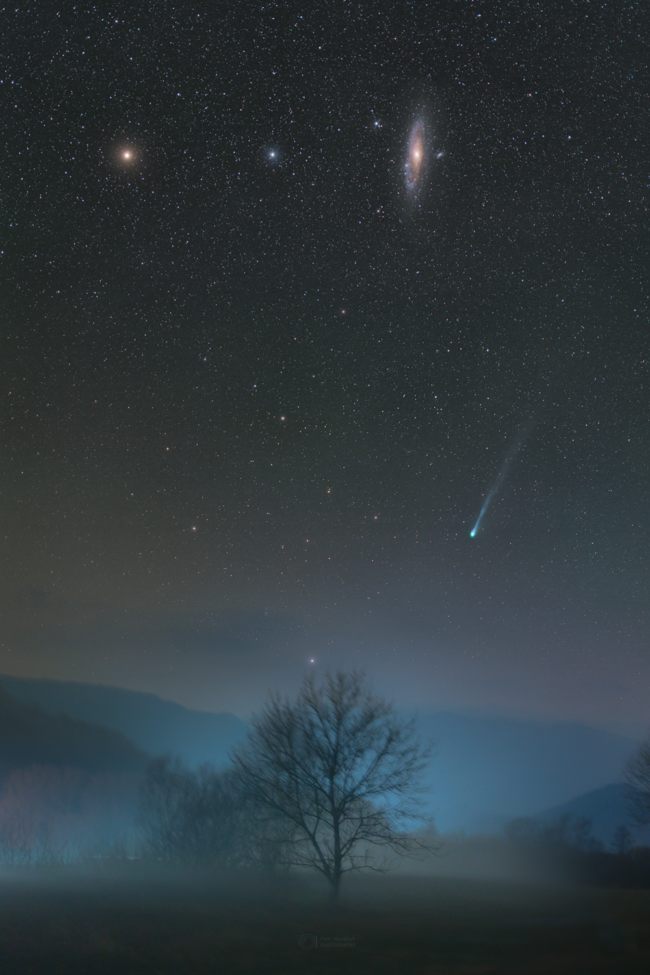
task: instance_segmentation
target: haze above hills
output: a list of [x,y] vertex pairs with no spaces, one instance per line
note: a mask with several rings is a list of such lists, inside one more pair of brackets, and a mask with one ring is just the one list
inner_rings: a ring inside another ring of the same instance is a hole
[[[429,771],[430,805],[438,828],[445,832],[463,829],[468,832],[500,830],[507,820],[516,816],[540,814],[620,780],[625,762],[638,744],[633,739],[577,724],[545,724],[518,719],[449,712],[421,713],[418,717],[421,733],[435,742],[435,755]],[[24,704],[35,705],[51,716],[66,714],[68,719],[57,718],[62,729],[70,720],[92,722],[96,729],[86,733],[101,751],[109,740],[133,749],[133,762],[144,750],[150,754],[180,753],[192,766],[208,760],[219,766],[227,763],[229,751],[246,735],[247,725],[234,715],[194,711],[156,696],[112,687],[48,680],[0,677],[0,686]],[[605,819],[619,820],[620,803]],[[109,730],[98,737],[97,724]],[[120,736],[131,738],[132,746]]]

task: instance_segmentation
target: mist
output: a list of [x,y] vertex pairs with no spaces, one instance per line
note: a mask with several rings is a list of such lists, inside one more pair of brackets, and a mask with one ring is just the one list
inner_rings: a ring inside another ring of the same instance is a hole
[[[461,971],[492,958],[516,966],[544,956],[561,965],[568,952],[586,970],[614,956],[618,966],[636,954],[644,928],[643,899],[632,910],[627,891],[650,891],[650,853],[647,830],[633,823],[625,785],[620,779],[636,743],[587,728],[532,724],[450,713],[416,715],[417,735],[437,739],[423,776],[421,816],[405,824],[412,838],[400,851],[362,842],[333,904],[327,878],[308,866],[291,865],[293,836],[258,814],[231,779],[233,758],[251,730],[230,716],[186,712],[173,703],[121,691],[82,685],[3,680],[0,720],[6,730],[0,798],[0,892],[5,920],[0,959],[6,971],[67,972],[83,960],[96,971],[139,971],[143,958],[159,972],[193,971],[212,966],[253,972],[304,971],[314,964],[351,972],[391,969],[407,949],[410,970],[425,972],[433,956],[443,971]],[[168,750],[165,757],[143,749],[158,733]],[[97,699],[108,728],[85,721]],[[138,739],[132,743],[119,728],[127,724]],[[398,722],[408,721],[407,712],[394,711]],[[620,781],[598,784],[618,771]],[[549,798],[570,800],[549,808]],[[74,715],[61,716],[61,700]],[[578,787],[598,787],[576,797]]]
[[645,972],[650,967],[650,663],[647,618],[650,467],[648,229],[647,4],[541,3],[224,0],[209,4],[62,2],[3,7],[0,85],[4,105],[0,295],[0,975],[191,973],[420,973]]

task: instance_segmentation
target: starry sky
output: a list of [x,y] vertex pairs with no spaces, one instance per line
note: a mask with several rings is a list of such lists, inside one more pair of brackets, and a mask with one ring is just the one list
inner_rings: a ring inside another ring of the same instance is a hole
[[642,2],[370,2],[120,3],[45,3],[1,11],[3,146],[0,335],[0,672],[98,682],[154,692],[194,707],[248,714],[272,687],[291,692],[309,668],[363,667],[380,690],[409,705],[520,714],[640,731],[650,719],[648,640],[648,374],[649,12]]

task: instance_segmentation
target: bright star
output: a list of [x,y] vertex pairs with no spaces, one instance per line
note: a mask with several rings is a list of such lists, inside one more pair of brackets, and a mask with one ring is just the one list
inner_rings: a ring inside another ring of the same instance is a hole
[[263,146],[261,159],[268,167],[275,167],[283,165],[284,153],[282,147],[276,144]]

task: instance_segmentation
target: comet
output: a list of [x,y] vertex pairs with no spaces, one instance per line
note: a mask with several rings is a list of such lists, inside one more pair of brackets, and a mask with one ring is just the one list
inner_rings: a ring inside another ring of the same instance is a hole
[[529,435],[534,425],[531,419],[524,425],[507,454],[503,464],[493,485],[486,498],[476,522],[470,533],[470,538],[475,538],[479,530],[481,521],[486,513],[494,496],[498,493],[506,476],[509,465],[525,442]]
[[479,516],[474,526],[470,532],[470,537],[474,539],[479,529],[481,520],[486,512],[494,495],[499,488],[505,474],[505,467],[503,473],[499,478],[496,483],[494,488],[490,492],[487,497],[480,512]]

